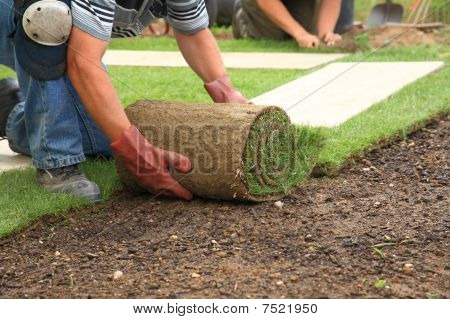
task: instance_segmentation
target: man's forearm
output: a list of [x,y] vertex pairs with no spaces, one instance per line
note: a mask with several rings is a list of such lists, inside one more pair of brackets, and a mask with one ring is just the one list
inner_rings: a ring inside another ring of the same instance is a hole
[[272,21],[280,28],[291,36],[295,39],[300,35],[308,32],[296,21],[282,2],[281,0],[257,0],[257,3],[261,9],[269,18]]
[[317,29],[318,27],[318,34],[321,38],[327,33],[333,33],[340,13],[341,0],[320,0],[320,4]]
[[215,39],[209,30],[210,29],[204,29],[192,35],[188,35],[175,31],[175,36],[181,52],[189,65],[205,83],[211,82],[226,74],[226,71]]
[[108,43],[97,39],[79,29],[74,27],[72,31],[67,54],[67,69],[68,75],[75,89],[80,96],[89,114],[112,142],[117,140],[121,134],[131,126],[131,125],[124,111],[115,89],[106,71],[103,67],[101,60],[106,50]]
[[76,63],[68,66],[68,74],[73,85],[80,96],[89,114],[112,142],[118,139],[122,132],[128,129],[131,125],[125,113],[111,81],[107,73],[103,69],[101,64],[92,65],[92,62],[81,66]]

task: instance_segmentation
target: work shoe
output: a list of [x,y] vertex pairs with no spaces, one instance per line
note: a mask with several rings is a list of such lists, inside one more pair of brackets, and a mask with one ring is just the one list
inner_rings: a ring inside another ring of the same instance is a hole
[[20,91],[18,83],[16,79],[11,78],[8,78],[0,80],[0,140],[6,138],[6,126],[9,115],[15,106],[19,103],[25,101]]
[[96,202],[100,200],[101,196],[100,190],[97,184],[87,179],[85,175],[80,171],[77,165],[73,165],[64,167],[46,170],[42,169],[37,169],[37,180],[48,192],[55,193],[62,193],[74,195],[92,202]]

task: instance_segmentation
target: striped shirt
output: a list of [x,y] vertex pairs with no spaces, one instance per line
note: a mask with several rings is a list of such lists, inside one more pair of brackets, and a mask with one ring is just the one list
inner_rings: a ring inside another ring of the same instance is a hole
[[112,37],[131,37],[139,34],[154,20],[158,18],[165,18],[174,29],[185,34],[192,34],[208,27],[209,20],[204,0],[72,0],[72,6],[73,24],[78,28],[103,41],[107,41]]

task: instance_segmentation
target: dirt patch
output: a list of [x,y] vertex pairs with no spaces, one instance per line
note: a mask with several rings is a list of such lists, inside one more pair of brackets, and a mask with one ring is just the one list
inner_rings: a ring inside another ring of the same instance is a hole
[[441,44],[446,45],[450,45],[450,38],[446,32],[441,32],[437,29],[426,32],[416,28],[409,28],[393,26],[386,26],[369,30],[364,30],[364,28],[356,25],[352,30],[342,35],[342,40],[335,45],[335,48],[345,51],[354,52],[364,49],[368,47],[375,48],[386,46],[394,48],[409,46],[430,45]]
[[[340,41],[335,44],[334,48],[344,51],[353,52],[363,49],[362,44],[358,43],[357,38],[366,32],[365,31],[363,27],[364,26],[354,26],[352,29],[345,33],[341,35],[342,39]],[[326,45],[324,44],[320,44],[324,47],[326,47]]]
[[386,27],[383,27],[375,29],[369,31],[369,42],[372,47],[379,47],[385,45],[389,40],[389,47],[395,48],[400,47],[406,46],[427,45],[433,45],[437,43],[437,40],[434,33],[426,33],[420,30],[414,28]]
[[[450,122],[444,118],[411,135],[404,142],[372,152],[363,160],[332,179],[314,180],[298,189],[284,201],[282,209],[271,203],[253,205],[228,202],[196,200],[189,202],[166,200],[150,200],[145,196],[118,195],[110,202],[81,211],[72,211],[64,218],[46,218],[29,229],[4,240],[0,247],[0,297],[57,298],[143,297],[158,298],[283,298],[408,298],[449,297],[448,232],[450,225],[448,152],[450,145]],[[119,269],[124,276],[113,281],[113,273]]]

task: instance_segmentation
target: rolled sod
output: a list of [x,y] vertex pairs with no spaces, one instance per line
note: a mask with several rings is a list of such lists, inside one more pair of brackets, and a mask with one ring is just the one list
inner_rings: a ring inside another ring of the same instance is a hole
[[[192,163],[192,171],[186,175],[173,169],[172,174],[177,181],[195,195],[200,197],[230,200],[263,201],[278,199],[284,196],[310,173],[316,162],[321,146],[320,132],[310,128],[293,126],[288,116],[282,109],[274,106],[266,106],[227,104],[190,104],[178,102],[141,100],[128,107],[126,112],[130,120],[152,144],[163,149],[178,152],[188,157]],[[121,163],[117,160],[117,169],[123,183],[130,190],[141,190]]]

